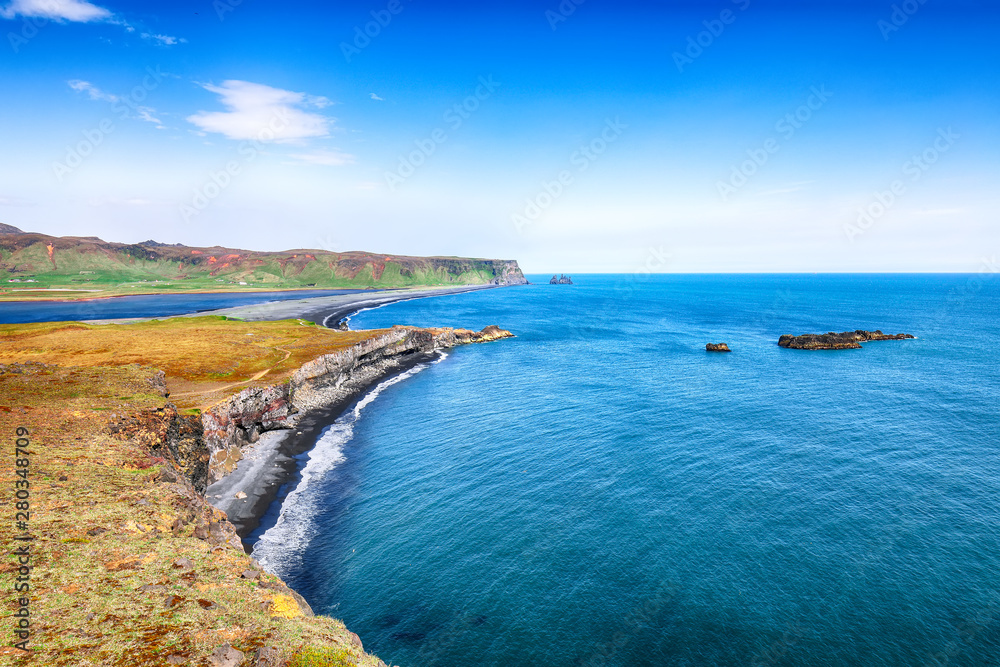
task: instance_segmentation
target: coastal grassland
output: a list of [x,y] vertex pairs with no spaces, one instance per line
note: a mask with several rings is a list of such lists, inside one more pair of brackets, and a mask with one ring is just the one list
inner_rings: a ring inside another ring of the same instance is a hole
[[[0,438],[12,449],[18,427],[30,431],[30,533],[34,536],[30,599],[32,631],[28,656],[6,643],[0,651],[0,664],[62,666],[209,665],[212,653],[232,647],[246,655],[245,665],[254,665],[258,650],[269,650],[278,664],[317,647],[343,658],[341,664],[378,666],[381,662],[363,652],[357,639],[338,620],[314,616],[277,577],[256,570],[256,564],[236,545],[205,540],[205,531],[223,518],[186,484],[163,469],[164,460],[151,457],[143,443],[111,437],[106,427],[112,415],[164,407],[166,400],[155,389],[156,369],[135,364],[72,367],[31,363],[0,366]],[[10,619],[16,604],[10,585],[17,570],[16,558],[3,559],[6,616]],[[0,525],[4,545],[14,544],[13,496],[4,493],[2,505],[8,515]],[[16,479],[12,451],[0,467],[0,484],[12,490]],[[8,330],[2,343],[7,355],[11,346]]]
[[347,348],[385,331],[344,332],[328,329],[303,320],[249,323],[218,316],[175,318],[125,324],[99,325],[73,322],[0,325],[0,364],[35,361],[63,366],[102,367],[135,364],[162,369],[172,402],[179,408],[188,410],[203,409],[247,387],[274,385],[285,381],[303,364],[319,356]]
[[388,256],[366,252],[334,252],[322,250],[297,250],[277,252],[259,252],[219,247],[194,248],[147,242],[140,244],[109,243],[93,237],[58,237],[27,233],[0,233],[0,300],[69,300],[138,294],[265,291],[305,289],[434,287],[524,282],[522,272],[515,261],[469,258]]

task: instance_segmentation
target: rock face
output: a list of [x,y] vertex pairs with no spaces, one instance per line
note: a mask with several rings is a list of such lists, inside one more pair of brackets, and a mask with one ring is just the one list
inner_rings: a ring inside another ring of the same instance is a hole
[[497,260],[493,262],[494,275],[498,276],[494,279],[493,284],[506,286],[515,285],[524,285],[529,284],[516,261]]
[[562,274],[558,277],[554,275],[550,280],[548,284],[566,284],[573,285],[572,281],[570,277]]
[[299,368],[288,383],[261,388],[249,388],[203,413],[204,444],[207,455],[207,484],[212,484],[230,474],[242,458],[242,450],[247,444],[256,442],[262,432],[294,427],[296,413],[334,404],[352,397],[375,381],[403,367],[417,356],[464,344],[494,341],[514,335],[492,324],[479,332],[462,329],[423,329],[397,326],[387,333],[336,353],[319,357]]
[[873,331],[857,330],[839,333],[831,332],[824,334],[809,334],[797,336],[783,335],[779,338],[778,345],[782,347],[791,349],[820,350],[855,349],[861,348],[861,342],[891,340],[914,339],[911,334],[885,334],[879,330]]
[[711,352],[732,352],[726,343],[722,343],[714,344],[710,343],[706,345],[706,351]]
[[[132,440],[144,444],[152,456],[170,461],[190,482],[199,494],[205,490],[209,459],[209,455],[205,450],[202,421],[195,415],[180,415],[175,406],[168,404],[164,407],[131,415],[122,415],[108,425],[108,430],[112,437],[123,440]],[[162,380],[162,372],[153,378]]]
[[[110,435],[121,440],[134,440],[145,445],[152,456],[171,462],[197,493],[203,493],[207,486],[229,475],[243,457],[243,448],[257,441],[263,432],[294,428],[298,414],[302,411],[328,406],[350,399],[374,382],[402,368],[422,355],[464,344],[487,342],[513,337],[512,333],[492,324],[478,332],[465,329],[425,329],[397,326],[388,332],[336,353],[322,356],[300,367],[287,383],[263,387],[249,387],[199,415],[183,415],[172,405],[131,415],[115,416],[107,427]],[[161,395],[167,395],[161,371],[147,380]]]

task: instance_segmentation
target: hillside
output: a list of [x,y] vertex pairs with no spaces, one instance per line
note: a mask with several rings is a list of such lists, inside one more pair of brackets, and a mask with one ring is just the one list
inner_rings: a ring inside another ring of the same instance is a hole
[[340,288],[367,288],[491,284],[506,285],[526,283],[517,261],[469,258],[388,256],[365,252],[340,253],[310,249],[275,252],[261,252],[222,247],[189,247],[178,244],[168,245],[150,241],[131,245],[104,241],[95,237],[54,237],[37,233],[26,233],[4,224],[0,228],[0,299],[49,298],[73,298],[186,291],[225,291]]

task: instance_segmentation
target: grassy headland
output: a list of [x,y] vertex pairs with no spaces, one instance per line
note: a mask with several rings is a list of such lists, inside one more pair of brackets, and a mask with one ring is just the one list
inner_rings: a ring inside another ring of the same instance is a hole
[[54,237],[42,234],[26,233],[9,226],[0,227],[0,300],[55,299],[79,299],[138,294],[291,290],[296,289],[383,288],[524,283],[524,278],[516,261],[471,258],[391,256],[365,252],[333,252],[322,250],[292,250],[280,252],[261,252],[219,247],[198,248],[147,241],[139,244],[109,243],[95,237]]
[[[340,621],[314,615],[277,577],[261,572],[244,552],[225,518],[150,449],[150,434],[118,434],[108,426],[123,415],[154,413],[171,402],[191,410],[211,405],[251,385],[281,383],[307,360],[348,347],[382,332],[338,332],[300,321],[249,323],[206,317],[101,326],[73,323],[0,325],[0,434],[13,450],[17,428],[30,433],[30,533],[34,535],[30,598],[33,633],[27,658],[9,645],[0,651],[4,663],[19,654],[18,664],[59,665],[209,665],[212,654],[241,651],[247,665],[378,665]],[[4,458],[1,483],[12,490],[18,478],[13,455]],[[4,544],[14,544],[13,502],[5,501]],[[163,370],[170,398],[163,397],[157,371]],[[3,564],[11,577],[18,570],[15,558]]]

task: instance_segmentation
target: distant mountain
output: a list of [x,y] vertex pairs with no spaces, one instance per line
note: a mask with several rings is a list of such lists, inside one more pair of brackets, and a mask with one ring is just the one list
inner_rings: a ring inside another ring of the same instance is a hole
[[414,257],[376,254],[367,252],[335,252],[308,249],[277,252],[261,252],[221,247],[189,247],[177,244],[168,245],[152,241],[131,245],[104,241],[95,237],[54,237],[42,234],[24,232],[3,224],[0,229],[0,281],[4,284],[34,281],[33,288],[89,289],[122,293],[253,288],[257,289],[398,287],[431,285],[522,284],[527,283],[516,261],[449,257]]

